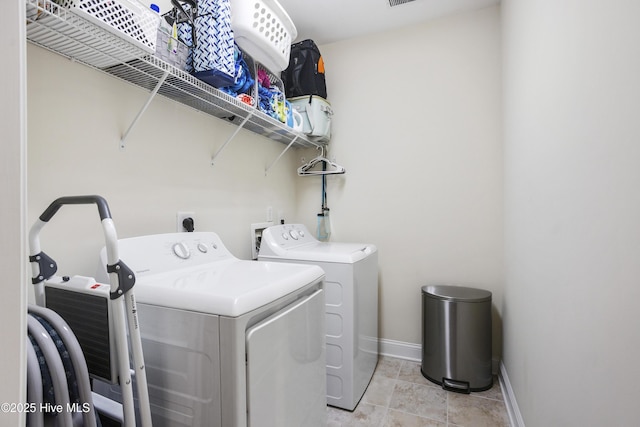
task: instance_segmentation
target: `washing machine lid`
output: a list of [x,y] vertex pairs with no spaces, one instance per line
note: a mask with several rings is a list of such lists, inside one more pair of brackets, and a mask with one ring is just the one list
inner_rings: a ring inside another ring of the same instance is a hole
[[[119,258],[134,272],[136,281],[133,289],[137,302],[232,317],[239,316],[269,303],[318,281],[324,277],[324,271],[316,266],[257,262],[238,259],[229,252],[218,235],[212,232],[194,232],[148,235],[118,240]],[[106,253],[104,247],[96,277],[99,282],[109,283],[109,277],[106,271]]]
[[325,273],[320,267],[309,265],[299,265],[282,263],[235,260],[222,261],[189,269],[141,277],[134,287],[137,302],[205,313],[233,317],[237,317],[299,290],[322,279]]
[[316,240],[303,224],[284,224],[267,228],[263,231],[259,255],[259,259],[264,260],[273,259],[299,261],[310,261],[340,263],[355,263],[378,251],[373,244],[351,243],[323,242]]
[[369,244],[345,243],[317,242],[290,248],[279,248],[271,254],[260,252],[259,259],[264,260],[275,258],[296,261],[310,261],[351,264],[355,263],[369,256],[377,251],[376,246]]

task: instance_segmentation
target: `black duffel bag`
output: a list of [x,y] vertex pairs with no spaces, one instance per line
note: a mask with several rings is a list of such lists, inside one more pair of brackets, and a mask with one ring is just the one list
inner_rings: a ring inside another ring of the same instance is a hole
[[324,61],[317,46],[313,40],[308,39],[294,44],[291,47],[290,60],[288,68],[282,72],[282,78],[285,88],[285,93],[287,98],[291,98],[306,95],[316,95],[326,99],[327,95],[325,77]]

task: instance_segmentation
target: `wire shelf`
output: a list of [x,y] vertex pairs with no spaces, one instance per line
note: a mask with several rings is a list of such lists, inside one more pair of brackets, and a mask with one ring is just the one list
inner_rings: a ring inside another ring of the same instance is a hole
[[309,147],[313,146],[318,147],[318,143],[308,140],[304,134],[297,133],[284,124],[270,117],[256,109],[197,79],[188,73],[177,68],[148,53],[125,40],[110,33],[73,13],[73,8],[69,9],[50,0],[26,0],[27,10],[27,41],[148,90],[153,91],[167,73],[157,93],[178,102],[218,118],[226,120],[238,125],[248,117],[243,127],[255,133],[287,145],[294,141],[293,146]]

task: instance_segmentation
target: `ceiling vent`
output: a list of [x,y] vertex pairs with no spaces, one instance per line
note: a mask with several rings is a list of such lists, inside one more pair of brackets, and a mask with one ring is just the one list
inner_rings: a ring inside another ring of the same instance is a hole
[[416,0],[389,0],[389,5],[392,7],[397,6],[414,1]]

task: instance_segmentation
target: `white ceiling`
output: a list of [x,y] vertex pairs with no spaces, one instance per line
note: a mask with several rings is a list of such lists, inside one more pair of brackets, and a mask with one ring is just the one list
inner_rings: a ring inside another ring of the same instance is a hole
[[499,3],[499,0],[418,0],[392,7],[389,6],[389,0],[278,0],[294,22],[298,31],[298,36],[296,40],[312,39],[319,45],[423,22],[443,16],[482,8]]

